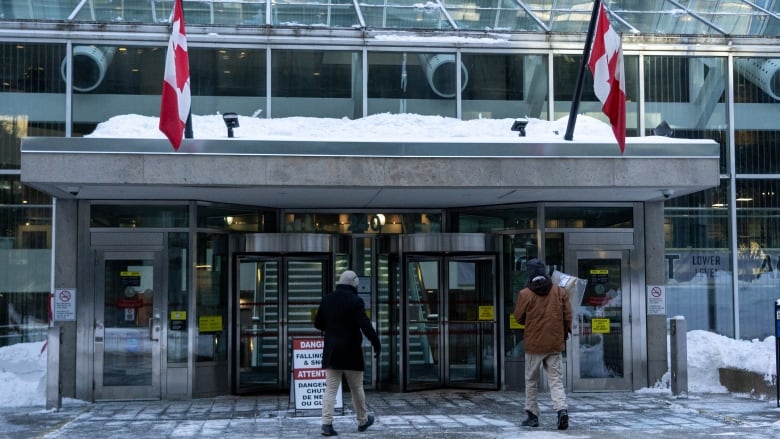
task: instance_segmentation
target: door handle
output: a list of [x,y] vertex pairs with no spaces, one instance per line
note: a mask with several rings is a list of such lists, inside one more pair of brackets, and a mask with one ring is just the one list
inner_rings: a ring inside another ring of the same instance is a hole
[[149,335],[150,339],[155,341],[159,341],[161,331],[160,318],[149,318]]
[[102,343],[104,340],[104,336],[105,332],[103,323],[100,321],[96,321],[95,326],[94,334],[95,340],[95,342]]

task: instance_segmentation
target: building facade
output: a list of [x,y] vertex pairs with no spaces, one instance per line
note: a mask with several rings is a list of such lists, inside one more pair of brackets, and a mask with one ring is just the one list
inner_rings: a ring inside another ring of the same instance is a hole
[[[625,57],[628,135],[711,140],[698,142],[630,142],[623,157],[615,145],[517,144],[384,144],[367,139],[363,144],[304,142],[190,141],[175,155],[165,140],[84,138],[100,123],[124,114],[158,115],[171,1],[143,3],[1,1],[0,32],[4,248],[0,323],[2,344],[44,339],[49,320],[50,293],[74,293],[73,313],[58,322],[64,347],[48,370],[59,377],[63,394],[87,400],[190,397],[287,389],[290,383],[290,339],[312,335],[311,312],[338,272],[349,267],[362,275],[361,292],[388,349],[365,376],[369,387],[402,391],[445,386],[492,388],[521,386],[522,332],[508,317],[528,257],[542,257],[551,267],[589,281],[578,301],[578,330],[567,351],[567,384],[571,390],[634,389],[653,384],[666,372],[666,318],[683,314],[689,326],[741,339],[771,336],[778,250],[776,132],[779,8],[774,2],[606,2],[613,25],[622,33]],[[436,3],[185,1],[194,114],[234,113],[265,118],[301,116],[356,119],[379,113],[411,113],[464,119],[529,117],[554,121],[568,115],[592,2]],[[579,112],[604,118],[587,79]],[[662,307],[648,298],[648,287],[662,287]]]

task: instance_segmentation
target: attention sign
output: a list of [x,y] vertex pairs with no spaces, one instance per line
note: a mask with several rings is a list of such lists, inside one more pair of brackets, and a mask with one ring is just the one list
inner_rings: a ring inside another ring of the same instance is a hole
[[[322,409],[323,400],[326,387],[326,373],[322,366],[322,353],[324,345],[324,338],[293,338],[293,388],[296,410]],[[337,392],[335,408],[342,408],[342,390],[340,386]]]

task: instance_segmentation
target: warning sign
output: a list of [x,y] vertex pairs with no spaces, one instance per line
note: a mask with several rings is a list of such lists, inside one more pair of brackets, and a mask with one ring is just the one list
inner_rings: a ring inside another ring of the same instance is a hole
[[592,333],[597,334],[606,334],[610,333],[610,318],[592,318],[591,323]]
[[[326,373],[322,366],[322,355],[325,339],[321,338],[293,338],[293,389],[295,402],[297,410],[321,409],[326,389]],[[342,390],[340,385],[337,394],[335,408],[342,408]]]

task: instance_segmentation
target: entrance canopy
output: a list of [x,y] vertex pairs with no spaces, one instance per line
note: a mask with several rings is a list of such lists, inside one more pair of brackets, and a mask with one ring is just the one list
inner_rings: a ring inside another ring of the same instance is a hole
[[623,156],[613,142],[591,142],[494,140],[489,142],[446,140],[405,141],[186,139],[177,153],[166,140],[114,138],[25,138],[22,142],[22,182],[58,198],[129,200],[193,200],[284,208],[443,208],[548,201],[580,201],[613,202],[658,201],[715,187],[719,184],[719,144],[710,140],[652,139],[629,139]]

